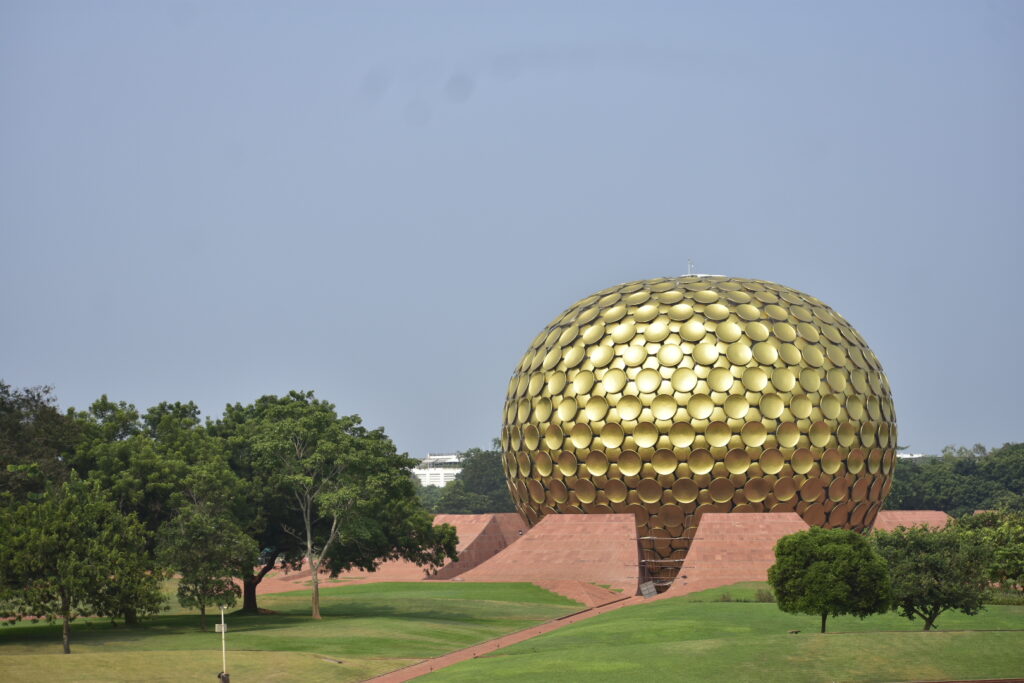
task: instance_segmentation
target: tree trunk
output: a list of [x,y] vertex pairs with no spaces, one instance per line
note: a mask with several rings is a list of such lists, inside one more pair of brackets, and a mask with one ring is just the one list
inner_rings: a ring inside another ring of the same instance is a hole
[[138,625],[139,622],[137,610],[133,607],[126,607],[123,614],[124,620],[126,625]]
[[928,631],[932,629],[936,620],[938,615],[935,615],[930,617],[925,617],[924,622],[924,626],[923,630]]
[[243,603],[241,611],[247,613],[258,614],[257,595],[257,587],[265,576],[274,569],[279,553],[274,552],[257,574],[253,574],[250,572],[249,576],[242,577],[243,585]]
[[311,582],[312,580],[312,619],[321,619],[320,609],[319,588],[318,565],[315,567],[312,561],[312,556],[310,556]]
[[826,627],[827,613],[822,613],[821,616],[821,633],[826,633]]
[[70,634],[71,630],[70,619],[70,601],[66,594],[61,593],[61,612],[63,623],[62,635],[63,649],[64,654],[71,654],[70,643]]
[[200,617],[201,629],[203,632],[207,631],[206,624],[206,615],[205,604],[200,604]]

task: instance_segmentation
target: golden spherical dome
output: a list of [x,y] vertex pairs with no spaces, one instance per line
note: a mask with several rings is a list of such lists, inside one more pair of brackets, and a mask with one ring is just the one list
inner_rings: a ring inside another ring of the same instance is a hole
[[502,433],[503,461],[513,499],[522,515],[532,524],[550,513],[633,513],[636,517],[645,567],[653,578],[671,578],[682,561],[702,512],[796,511],[808,524],[861,530],[871,525],[891,485],[897,437],[889,383],[874,353],[845,319],[818,299],[773,282],[725,277],[696,275],[633,282],[606,289],[576,303],[540,332],[523,357],[509,383]]

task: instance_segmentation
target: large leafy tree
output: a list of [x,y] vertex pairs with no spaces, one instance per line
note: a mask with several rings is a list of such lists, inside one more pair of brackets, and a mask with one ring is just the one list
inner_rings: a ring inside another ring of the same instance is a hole
[[276,523],[299,544],[312,577],[312,616],[319,619],[319,573],[357,566],[372,569],[382,560],[402,557],[428,566],[441,564],[446,557],[455,557],[455,535],[451,527],[434,528],[429,517],[419,506],[409,475],[414,461],[397,451],[382,429],[366,430],[358,416],[338,417],[332,404],[315,398],[312,392],[292,392],[280,399],[267,401],[259,421],[254,419],[248,432],[256,475],[271,489],[285,494],[289,513]]
[[70,653],[71,622],[79,614],[114,616],[122,613],[128,601],[139,614],[155,613],[161,607],[160,574],[149,561],[146,551],[147,531],[134,515],[121,514],[115,503],[106,496],[98,482],[83,482],[73,474],[68,481],[53,487],[36,500],[19,503],[0,510],[0,595],[0,605],[5,613],[20,618],[26,616],[58,616],[63,624],[63,652]]
[[50,483],[58,483],[67,479],[68,469],[66,455],[74,448],[80,437],[80,431],[76,421],[58,410],[50,387],[16,389],[0,380],[0,497],[8,502],[25,499],[32,494],[41,494]]
[[[150,533],[144,553],[155,562],[155,534],[178,513],[181,503],[177,498],[185,494],[185,483],[194,469],[218,465],[228,474],[226,450],[222,441],[211,436],[200,423],[198,407],[193,403],[163,402],[141,414],[132,404],[112,401],[103,395],[85,411],[73,414],[83,436],[70,461],[75,470],[92,481],[97,481],[114,500],[122,514],[136,515]],[[125,604],[124,618],[127,623],[137,622],[133,599]]]
[[239,568],[237,576],[242,582],[243,605],[242,611],[255,614],[259,612],[257,593],[258,587],[267,574],[280,564],[295,569],[301,566],[304,554],[301,540],[287,531],[299,527],[302,522],[289,492],[281,487],[277,473],[265,466],[262,456],[255,451],[253,446],[256,434],[261,430],[270,410],[289,401],[289,397],[266,395],[248,405],[238,404],[228,405],[222,417],[208,425],[209,433],[220,440],[226,447],[230,466],[243,488],[241,503],[236,516],[241,527],[256,540],[261,549],[258,564]]
[[779,608],[786,612],[821,615],[821,633],[826,632],[827,617],[849,614],[861,618],[888,610],[891,597],[890,579],[885,561],[875,552],[864,537],[849,530],[814,528],[780,538],[775,547],[776,563],[769,569],[768,577],[775,594]]
[[877,531],[872,534],[872,542],[889,567],[892,585],[893,603],[901,615],[911,620],[921,617],[926,631],[934,627],[936,619],[947,610],[957,610],[969,615],[977,614],[983,607],[983,601],[988,592],[988,576],[991,554],[988,544],[977,542],[977,538],[954,527],[938,530],[919,526],[910,528],[899,528],[891,532]]

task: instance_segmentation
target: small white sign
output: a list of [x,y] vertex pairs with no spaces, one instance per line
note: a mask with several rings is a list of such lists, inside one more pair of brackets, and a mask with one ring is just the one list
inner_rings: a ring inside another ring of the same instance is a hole
[[217,623],[216,625],[215,623],[215,632],[218,633],[223,633],[227,632],[227,628],[226,624]]
[[653,597],[657,595],[657,590],[654,583],[650,581],[641,583],[639,587],[641,594],[644,598],[649,598]]

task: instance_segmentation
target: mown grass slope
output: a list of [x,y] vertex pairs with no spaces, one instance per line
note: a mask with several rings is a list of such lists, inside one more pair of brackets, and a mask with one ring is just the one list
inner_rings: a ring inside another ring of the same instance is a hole
[[[235,680],[284,681],[355,681],[537,624],[582,608],[576,602],[527,584],[416,583],[377,583],[326,589],[321,592],[322,621],[309,619],[309,592],[288,593],[261,597],[261,606],[276,613],[258,616],[228,615],[228,668]],[[59,624],[22,624],[0,628],[0,680],[27,680],[53,678],[69,681],[178,681],[211,679],[221,670],[220,635],[213,632],[214,615],[210,617],[210,632],[201,633],[197,614],[178,611],[147,620],[139,627],[114,626],[102,620],[78,620],[73,625],[71,656],[61,655]]]
[[[1024,606],[992,606],[975,618],[953,613],[939,618],[940,631],[923,633],[920,620],[912,622],[890,613],[862,620],[846,617],[829,619],[829,633],[821,635],[819,617],[784,614],[772,603],[738,602],[734,600],[753,600],[759,584],[742,584],[697,594],[624,608],[567,627],[474,660],[461,663],[427,677],[431,681],[515,680],[520,681],[639,681],[674,680],[711,682],[762,681],[887,681],[1024,677]],[[718,601],[727,593],[732,602]]]

